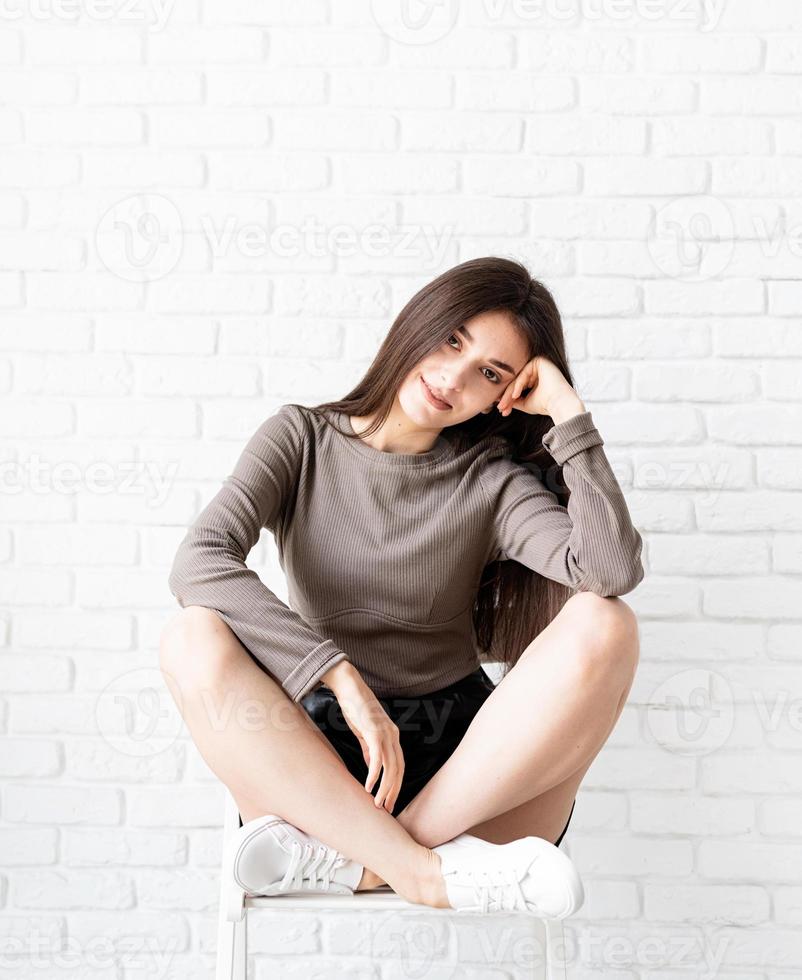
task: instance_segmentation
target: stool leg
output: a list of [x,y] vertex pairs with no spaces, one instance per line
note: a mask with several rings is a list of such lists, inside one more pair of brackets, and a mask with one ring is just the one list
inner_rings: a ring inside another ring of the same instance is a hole
[[228,841],[242,824],[237,805],[227,788],[223,788],[225,793],[223,838],[218,923],[218,937],[216,975],[216,980],[247,980],[247,917],[242,890],[237,889],[226,863]]
[[566,947],[563,920],[550,918],[541,920],[545,942],[545,964],[543,973],[536,969],[534,974],[536,978],[543,976],[545,980],[567,980],[566,963]]
[[221,909],[218,930],[217,962],[216,967],[216,980],[246,980],[247,974],[247,916],[240,921],[232,922],[226,918],[225,911]]

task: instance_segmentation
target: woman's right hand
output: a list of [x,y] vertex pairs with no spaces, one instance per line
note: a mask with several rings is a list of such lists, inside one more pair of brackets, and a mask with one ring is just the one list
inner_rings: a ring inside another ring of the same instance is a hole
[[324,681],[336,696],[346,723],[359,741],[368,772],[365,788],[369,793],[383,768],[381,783],[375,795],[374,803],[392,813],[401,788],[405,765],[399,737],[399,728],[388,715],[380,702],[355,668],[349,663],[350,670],[337,671],[343,665],[339,662]]

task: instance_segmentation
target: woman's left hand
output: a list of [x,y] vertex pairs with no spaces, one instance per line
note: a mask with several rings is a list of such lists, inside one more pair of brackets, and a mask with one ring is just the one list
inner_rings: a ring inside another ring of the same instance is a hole
[[[513,408],[529,414],[551,415],[549,407],[567,394],[578,396],[575,390],[567,381],[555,364],[543,355],[532,358],[508,385],[498,403],[498,410],[505,416],[509,415]],[[521,392],[526,388],[531,389],[525,397],[521,397]]]

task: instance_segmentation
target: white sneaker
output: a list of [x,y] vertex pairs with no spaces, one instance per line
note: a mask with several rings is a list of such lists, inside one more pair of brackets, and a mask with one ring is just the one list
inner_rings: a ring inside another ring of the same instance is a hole
[[584,900],[584,889],[576,868],[564,852],[543,838],[528,836],[503,845],[496,845],[463,832],[455,838],[431,849],[441,857],[441,868],[450,905],[456,910],[476,914],[485,914],[497,911],[522,911],[546,918],[565,918],[580,908]]
[[238,889],[251,896],[290,895],[305,894],[309,892],[349,895],[354,893],[364,871],[363,866],[275,815],[267,814],[247,822],[234,833],[227,846],[226,867],[230,869]]

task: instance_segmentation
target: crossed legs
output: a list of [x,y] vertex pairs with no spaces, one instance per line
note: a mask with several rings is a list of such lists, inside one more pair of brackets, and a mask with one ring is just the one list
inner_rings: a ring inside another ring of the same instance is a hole
[[[530,644],[481,707],[455,751],[421,791],[396,818],[415,840],[431,849],[465,831],[499,845],[526,836],[538,836],[554,842],[562,832],[583,777],[611,733],[623,709],[636,672],[639,655],[639,637],[636,617],[629,605],[619,597],[602,597],[588,591],[572,595],[546,629]],[[371,888],[383,882],[379,878],[371,880]]]
[[[638,659],[638,630],[634,613],[622,599],[582,593],[572,596],[549,626],[532,642],[480,709],[454,753],[397,818],[378,808],[314,723],[251,658],[220,618],[212,610],[190,606],[180,612],[163,634],[159,655],[166,680],[204,760],[234,794],[244,819],[267,812],[276,813],[366,866],[360,890],[387,882],[406,898],[445,907],[442,880],[431,848],[466,831],[498,844],[529,835],[555,840],[563,827],[582,777],[614,727],[632,683]],[[258,725],[250,717],[254,708],[260,709]],[[481,793],[476,791],[478,773],[482,779]]]

